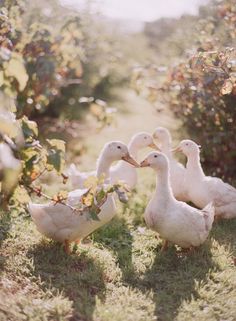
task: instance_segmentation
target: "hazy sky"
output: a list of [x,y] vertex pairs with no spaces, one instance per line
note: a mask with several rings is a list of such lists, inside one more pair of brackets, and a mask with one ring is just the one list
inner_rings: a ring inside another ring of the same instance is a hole
[[[118,18],[131,19],[143,21],[151,21],[161,17],[174,17],[179,16],[184,13],[196,14],[199,6],[200,5],[208,2],[208,0],[96,0],[96,7],[105,15],[112,18]],[[59,0],[64,4],[71,5],[79,7],[84,5],[87,1],[85,0]]]

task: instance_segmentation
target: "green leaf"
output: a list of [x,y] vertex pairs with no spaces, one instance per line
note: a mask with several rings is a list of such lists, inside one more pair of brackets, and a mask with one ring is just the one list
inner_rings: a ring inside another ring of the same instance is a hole
[[38,128],[36,122],[32,121],[31,121],[25,116],[24,116],[21,121],[22,130],[25,138],[36,137],[38,136]]
[[96,199],[98,204],[103,200],[106,195],[106,193],[103,189],[99,191],[96,195]]
[[97,211],[92,209],[92,210],[89,211],[89,214],[92,220],[99,221],[100,221],[100,220],[97,214]]
[[65,151],[65,142],[63,140],[55,139],[48,139],[45,141],[47,141],[50,147],[55,149],[64,153]]
[[5,74],[9,77],[14,77],[18,82],[20,91],[23,91],[26,86],[28,79],[29,78],[24,65],[24,61],[22,57],[19,53],[13,52],[11,58],[5,65]]
[[24,166],[27,171],[31,172],[38,157],[37,154],[31,157],[31,158],[26,161],[25,162]]
[[64,158],[65,150],[65,142],[61,140],[57,139],[48,139],[45,141],[47,141],[50,147],[47,158],[47,166],[48,170],[52,170],[54,168],[58,173],[62,173],[64,166],[65,162]]
[[48,170],[50,170],[54,169],[58,172],[61,173],[62,171],[63,165],[61,157],[61,153],[57,151],[51,151],[47,158],[47,166]]

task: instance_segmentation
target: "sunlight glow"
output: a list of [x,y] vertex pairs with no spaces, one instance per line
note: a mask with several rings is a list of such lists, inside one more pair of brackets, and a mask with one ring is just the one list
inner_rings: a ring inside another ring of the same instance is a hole
[[128,19],[142,21],[152,21],[162,17],[177,17],[183,14],[187,13],[192,14],[196,14],[200,5],[205,4],[209,1],[207,0],[143,0],[99,0],[95,1],[81,0],[61,0],[61,3],[65,5],[71,5],[78,8],[83,7],[89,4],[96,7],[99,10],[106,16],[111,18],[120,19]]

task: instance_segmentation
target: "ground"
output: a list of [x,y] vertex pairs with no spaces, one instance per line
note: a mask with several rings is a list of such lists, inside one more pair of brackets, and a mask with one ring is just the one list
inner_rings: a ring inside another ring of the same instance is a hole
[[[174,246],[164,253],[160,253],[161,241],[156,234],[146,228],[143,219],[144,209],[152,193],[154,184],[153,174],[149,168],[140,171],[140,180],[137,188],[127,205],[121,205],[117,216],[112,222],[92,235],[87,243],[74,247],[72,255],[66,255],[60,245],[44,238],[36,230],[29,216],[26,212],[3,215],[1,220],[0,241],[1,288],[0,293],[0,321],[43,321],[47,320],[96,321],[147,321],[151,320],[168,321],[206,321],[236,321],[236,244],[235,240],[236,220],[223,221],[215,225],[207,242],[197,251],[191,255],[177,255]],[[166,126],[172,130],[176,139],[181,138],[180,124],[169,111],[157,112],[147,102],[130,91],[122,91],[119,95],[123,98],[115,103],[119,110],[116,127],[107,128],[100,132],[93,131],[82,140],[88,147],[86,154],[80,159],[82,168],[93,168],[98,151],[107,140],[118,139],[128,142],[129,137],[134,133],[141,130],[153,131],[156,125]],[[52,190],[58,189],[54,182]],[[124,105],[128,109],[124,114]]]

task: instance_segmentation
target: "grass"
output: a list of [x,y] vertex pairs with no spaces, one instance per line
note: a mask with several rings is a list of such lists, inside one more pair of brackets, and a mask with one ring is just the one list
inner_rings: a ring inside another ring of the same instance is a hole
[[[198,251],[189,256],[177,255],[174,247],[169,248],[165,254],[160,252],[161,240],[151,231],[146,228],[143,219],[143,211],[152,192],[154,183],[149,170],[142,170],[139,184],[128,205],[120,206],[119,212],[112,222],[91,235],[89,244],[85,243],[79,246],[75,246],[71,255],[65,255],[61,245],[44,238],[38,233],[28,214],[24,212],[5,214],[1,216],[0,227],[0,321],[7,321],[112,321],[147,321],[151,320],[168,321],[221,321],[236,321],[236,273],[235,268],[236,246],[235,238],[236,220],[223,221],[214,226],[209,239]],[[98,148],[108,136],[107,132],[98,138]],[[91,149],[96,142],[92,135],[87,142]],[[119,123],[116,131],[109,134],[114,137],[119,134]],[[151,118],[149,126],[154,126],[153,116]],[[90,150],[90,155],[97,152]],[[53,184],[52,189],[57,188]],[[162,121],[158,120],[157,125]]]
[[1,281],[0,304],[0,321],[43,320],[117,320],[161,320],[165,321],[180,320],[235,320],[236,310],[236,276],[234,262],[234,258],[236,254],[235,239],[236,221],[222,222],[214,227],[210,238],[199,251],[190,256],[177,256],[174,247],[170,248],[166,253],[160,253],[161,241],[155,237],[154,233],[146,229],[143,223],[138,223],[133,210],[142,207],[138,196],[138,206],[135,197],[131,202],[128,215],[126,210],[112,221],[110,225],[104,227],[92,235],[90,244],[83,244],[74,250],[72,256],[67,256],[60,245],[41,237],[26,214],[4,217],[1,223],[5,229],[1,237]]

